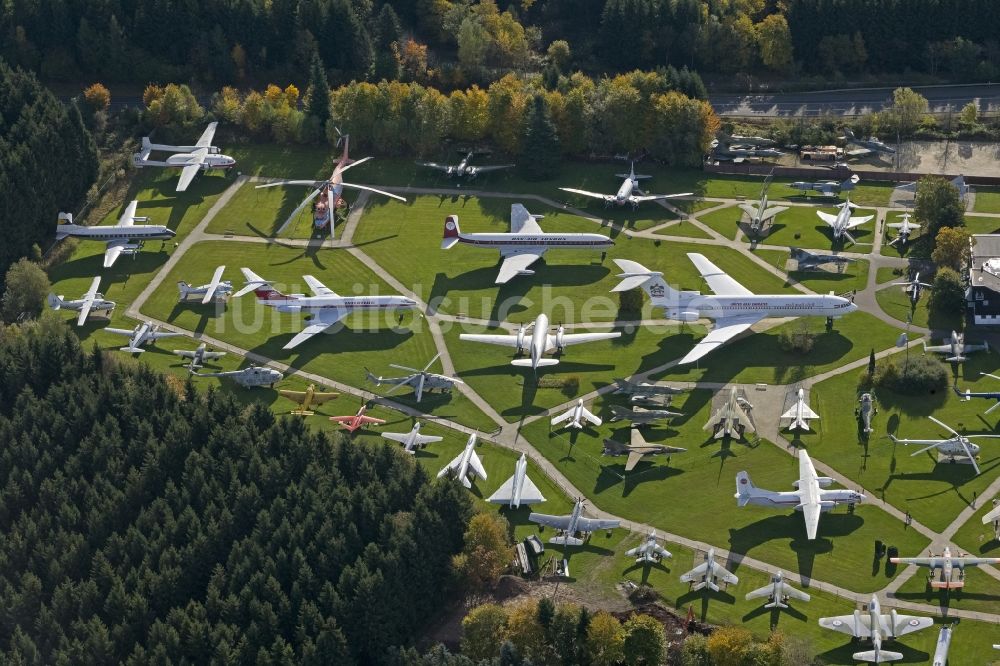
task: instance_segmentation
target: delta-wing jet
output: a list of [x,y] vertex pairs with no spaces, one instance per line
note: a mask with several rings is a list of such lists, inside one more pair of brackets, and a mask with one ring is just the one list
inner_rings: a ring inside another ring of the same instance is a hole
[[944,354],[948,355],[945,360],[951,362],[964,362],[966,358],[965,354],[978,351],[989,351],[989,343],[985,341],[981,344],[974,344],[966,343],[964,333],[960,334],[953,330],[950,338],[945,344],[928,346],[924,340],[924,352],[931,352]]
[[605,207],[630,205],[634,210],[638,209],[639,204],[643,202],[660,200],[693,195],[689,193],[650,195],[643,193],[639,186],[639,181],[652,178],[653,176],[636,174],[634,170],[634,160],[630,168],[630,172],[615,174],[616,177],[624,179],[615,194],[607,194],[566,187],[558,188],[564,191],[583,196],[603,200]]
[[720,591],[718,581],[722,581],[728,584],[736,584],[740,581],[737,577],[715,561],[715,549],[710,547],[705,556],[705,561],[680,577],[681,582],[695,583],[691,589],[695,591],[706,588],[716,592]]
[[107,300],[98,290],[101,278],[96,276],[82,298],[66,301],[63,296],[50,293],[47,300],[50,307],[54,310],[64,309],[78,311],[77,326],[83,326],[91,312],[104,312],[106,317],[110,316],[117,304],[113,301]]
[[471,488],[473,479],[477,478],[487,480],[487,474],[478,455],[475,450],[477,439],[477,435],[471,434],[463,451],[438,472],[437,477],[443,477],[451,471],[466,488]]
[[747,429],[756,434],[756,427],[749,415],[752,405],[745,399],[739,396],[737,388],[732,386],[724,403],[711,417],[703,428],[705,430],[711,430],[715,439],[722,439],[729,437],[743,438]]
[[425,162],[419,161],[415,163],[419,166],[434,169],[442,172],[449,177],[465,177],[471,180],[480,174],[485,173],[513,168],[514,164],[493,165],[475,166],[471,163],[476,153],[475,151],[468,151],[464,158],[457,164],[443,164],[435,162]]
[[788,419],[787,429],[792,431],[797,430],[809,431],[810,427],[809,421],[813,419],[820,419],[819,415],[810,408],[806,400],[804,389],[800,388],[797,393],[797,397],[795,402],[790,409],[781,415],[780,419]]
[[179,300],[183,302],[189,301],[189,297],[200,298],[202,304],[207,304],[215,300],[221,300],[226,298],[233,290],[231,281],[221,279],[225,269],[224,265],[217,267],[210,282],[200,286],[193,286],[184,281],[178,281]]
[[768,597],[769,601],[763,608],[776,608],[783,609],[788,608],[787,603],[788,599],[795,599],[806,602],[810,600],[810,595],[796,589],[784,580],[784,572],[778,570],[777,574],[773,575],[769,584],[746,594],[745,600]]
[[628,456],[624,469],[627,472],[635,468],[644,456],[651,455],[668,455],[686,452],[685,448],[647,442],[639,430],[635,428],[630,428],[630,440],[627,444],[614,439],[607,438],[603,440],[604,455],[615,456],[624,455]]
[[328,401],[338,397],[340,393],[317,391],[314,383],[310,383],[305,391],[301,391],[284,389],[277,391],[280,395],[293,401],[298,403],[299,407],[291,411],[290,414],[302,416],[310,416],[314,414],[311,407],[321,405]]
[[56,241],[69,237],[107,242],[103,265],[104,269],[112,267],[119,256],[124,255],[134,256],[139,252],[145,240],[163,240],[175,237],[175,232],[163,225],[136,225],[135,221],[146,222],[149,217],[136,215],[138,201],[132,200],[115,226],[94,226],[78,225],[74,223],[72,213],[59,213],[58,218],[60,222],[56,228]]
[[165,331],[161,332],[159,324],[151,324],[148,322],[140,322],[132,330],[109,327],[102,329],[107,332],[129,337],[128,345],[118,349],[131,353],[141,353],[146,350],[141,348],[145,345],[154,344],[157,340],[165,338],[181,336],[181,333]]
[[827,213],[823,211],[815,211],[818,217],[831,227],[834,241],[845,238],[852,243],[857,243],[850,231],[874,219],[875,215],[861,216],[851,216],[851,213],[857,206],[851,202],[849,198],[844,202],[836,207],[840,210],[835,214]]
[[384,432],[380,434],[383,438],[401,443],[408,454],[415,454],[417,448],[420,448],[430,443],[441,441],[443,438],[439,436],[420,435],[421,424],[419,421],[414,423],[412,429],[407,433]]
[[191,360],[187,367],[190,371],[203,367],[205,361],[218,359],[226,355],[226,352],[220,351],[208,351],[206,343],[202,342],[195,350],[185,350],[177,349],[173,350],[174,354]]
[[617,528],[620,524],[620,520],[598,519],[587,518],[582,515],[584,507],[584,499],[577,499],[571,514],[562,516],[555,516],[531,512],[529,516],[529,521],[559,530],[563,533],[550,538],[549,542],[555,544],[578,546],[583,544],[584,540],[575,536],[578,532],[585,536],[596,531]]
[[856,609],[852,615],[820,618],[819,627],[844,633],[860,639],[870,639],[875,649],[852,654],[855,660],[878,663],[903,659],[903,654],[882,649],[883,641],[897,638],[932,626],[934,622],[932,618],[901,615],[894,608],[887,614],[882,613],[877,595],[873,594],[866,613]]
[[625,555],[631,557],[635,556],[635,563],[657,563],[665,558],[670,559],[673,555],[660,544],[655,530],[652,530],[640,545],[626,551]]
[[575,405],[565,412],[551,419],[551,425],[557,425],[568,421],[564,427],[579,429],[585,428],[585,421],[596,426],[601,426],[602,420],[587,409],[584,405],[583,399],[579,399],[576,405]]
[[[935,589],[956,589],[964,587],[965,581],[965,568],[983,565],[994,565],[1000,563],[1000,558],[987,558],[971,557],[963,553],[953,557],[950,547],[946,546],[941,556],[932,554],[928,557],[896,557],[890,558],[891,562],[897,564],[912,564],[930,568],[932,572],[939,572],[938,580],[931,580],[931,587]],[[956,568],[959,572],[959,580],[953,580],[953,575]]]
[[[235,159],[220,152],[219,148],[212,145],[218,122],[211,122],[194,145],[181,145],[153,144],[148,137],[142,137],[142,151],[133,155],[133,165],[139,168],[150,166],[182,169],[176,189],[177,192],[184,192],[199,172],[204,170],[232,168],[236,163]],[[173,153],[165,160],[150,160],[150,154],[155,151]]]
[[497,504],[505,504],[510,508],[517,509],[523,504],[527,505],[544,502],[545,498],[527,475],[527,465],[526,454],[522,453],[515,466],[514,474],[509,478],[486,501]]

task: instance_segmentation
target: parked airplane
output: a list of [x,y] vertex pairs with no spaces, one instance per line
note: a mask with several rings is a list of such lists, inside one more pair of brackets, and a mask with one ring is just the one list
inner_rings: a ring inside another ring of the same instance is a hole
[[802,191],[807,194],[813,190],[824,196],[834,196],[843,191],[853,190],[861,178],[856,174],[854,174],[847,179],[841,182],[835,181],[823,181],[815,182],[797,181],[789,184],[789,187]]
[[191,285],[184,281],[178,281],[179,297],[179,301],[186,302],[190,296],[201,297],[201,304],[207,304],[215,300],[224,300],[233,290],[232,283],[228,280],[222,281],[221,278],[225,269],[224,265],[217,267],[210,282],[206,284],[196,287]]
[[857,414],[860,418],[862,425],[863,433],[870,434],[873,430],[871,420],[873,415],[877,413],[877,409],[875,405],[873,395],[869,392],[864,392],[859,399],[859,406],[857,409]]
[[633,427],[642,426],[661,421],[683,416],[683,413],[673,411],[666,409],[649,409],[641,407],[625,407],[617,405],[611,405],[612,417],[609,421],[614,422],[625,420],[629,420]]
[[614,379],[616,387],[615,394],[626,394],[630,395],[630,401],[634,403],[639,402],[643,402],[669,400],[671,396],[680,394],[690,390],[686,388],[676,388],[668,385],[644,382],[637,383],[622,379]]
[[[949,182],[957,189],[959,196],[959,200],[964,204],[971,189],[964,179],[964,175],[958,175]],[[895,189],[901,191],[916,193],[918,183],[915,181],[913,182],[897,185]]]
[[50,307],[54,310],[66,309],[80,312],[77,319],[77,325],[82,327],[91,312],[104,312],[109,319],[116,306],[116,302],[105,299],[102,293],[97,291],[101,280],[100,276],[94,277],[90,286],[83,296],[78,299],[66,301],[63,296],[50,293],[47,300]]
[[471,163],[476,153],[475,151],[468,151],[464,158],[457,164],[451,165],[432,162],[425,162],[417,161],[416,164],[420,166],[435,169],[443,172],[450,177],[467,177],[470,181],[480,174],[484,173],[513,168],[516,165],[510,164],[482,166],[473,166]]
[[420,435],[421,424],[419,421],[414,423],[412,429],[407,433],[382,432],[381,436],[386,439],[401,443],[407,453],[414,454],[416,449],[425,446],[430,443],[441,441],[443,438],[439,436]]
[[764,146],[762,147],[774,146],[777,142],[773,139],[758,136],[736,135],[730,135],[724,132],[720,131],[715,134],[722,143],[729,144],[735,144],[753,146]]
[[227,354],[223,351],[206,351],[206,343],[202,342],[194,351],[175,349],[173,353],[181,357],[191,359],[187,367],[192,370],[203,367],[204,361],[219,359]]
[[925,283],[920,281],[920,275],[918,271],[912,279],[904,282],[899,282],[893,283],[893,286],[903,286],[905,291],[910,295],[910,299],[912,303],[916,303],[919,300],[921,288],[933,288],[932,284]]
[[299,404],[299,408],[291,410],[290,414],[304,416],[310,416],[315,413],[310,409],[315,405],[321,405],[328,401],[338,397],[340,393],[332,392],[325,392],[317,391],[314,383],[310,383],[305,391],[301,391],[284,389],[278,391],[279,395],[289,399]]
[[617,276],[624,279],[611,291],[619,292],[641,287],[649,296],[654,307],[662,308],[667,318],[692,323],[703,317],[715,319],[715,327],[678,363],[685,364],[696,361],[765,318],[771,316],[782,318],[804,316],[838,317],[854,312],[858,308],[846,298],[832,295],[808,295],[802,294],[756,295],[732,278],[701,254],[688,252],[689,258],[715,295],[705,295],[691,291],[678,291],[667,285],[661,272],[651,271],[635,261],[614,259],[623,272]]
[[953,628],[952,624],[941,627],[937,641],[935,651],[932,662],[932,666],[946,666],[948,660],[948,656]]
[[132,330],[109,327],[102,329],[107,332],[129,337],[129,342],[127,346],[119,348],[120,351],[124,351],[132,353],[143,353],[142,345],[155,344],[156,340],[183,335],[181,333],[171,332],[160,332],[160,326],[157,324],[151,324],[147,322],[140,322]]
[[635,428],[630,428],[630,440],[628,444],[612,439],[607,438],[603,440],[603,454],[613,456],[628,455],[624,468],[625,473],[634,469],[644,456],[680,453],[687,452],[685,448],[647,442],[639,430]]
[[342,428],[351,433],[369,424],[378,425],[384,424],[386,420],[365,415],[368,405],[367,403],[362,403],[358,411],[355,415],[334,416],[328,418],[331,421],[340,424]]
[[649,195],[642,193],[638,181],[651,178],[653,176],[636,174],[634,170],[634,161],[632,161],[629,174],[623,173],[615,174],[616,177],[624,179],[620,186],[615,194],[606,194],[565,187],[558,189],[575,194],[603,200],[606,207],[630,204],[634,211],[638,208],[639,204],[643,202],[667,199],[692,195],[693,193],[687,193],[663,195]]
[[990,511],[985,514],[982,518],[982,524],[986,525],[992,522],[1000,520],[1000,504],[994,504],[994,508]]
[[809,420],[814,419],[820,419],[819,415],[812,410],[806,402],[804,389],[800,388],[797,393],[796,403],[779,418],[784,419],[791,419],[787,426],[787,430],[802,430],[806,431],[810,430]]
[[424,391],[431,391],[436,389],[449,393],[455,384],[465,384],[462,380],[445,375],[427,371],[441,355],[437,354],[422,370],[390,363],[390,367],[413,373],[402,377],[390,378],[375,375],[366,369],[366,379],[379,387],[384,383],[394,384],[392,388],[385,394],[388,395],[402,386],[413,386],[416,402],[420,402]]
[[836,254],[820,254],[794,247],[790,247],[790,258],[798,263],[796,269],[800,271],[812,270],[825,264],[835,264],[840,272],[848,263],[855,263],[856,259]]
[[932,346],[928,346],[924,340],[924,352],[931,352],[951,355],[944,360],[952,362],[962,362],[966,360],[965,354],[977,351],[989,351],[989,343],[985,341],[981,344],[966,344],[964,334],[960,334],[953,330],[949,341],[942,345]]
[[717,138],[712,140],[711,145],[711,157],[717,160],[723,161],[734,160],[741,160],[749,158],[757,158],[780,157],[786,153],[772,147],[762,147],[754,145],[735,143],[731,143]]
[[561,535],[550,537],[549,543],[565,545],[579,546],[583,544],[585,540],[574,536],[578,532],[586,536],[595,531],[617,528],[620,524],[620,520],[600,519],[594,519],[583,517],[584,499],[577,499],[571,514],[562,516],[557,516],[535,513],[529,514],[528,520],[541,525],[548,526],[561,531]]
[[968,459],[975,470],[976,475],[980,475],[981,471],[976,460],[980,450],[979,446],[970,441],[974,438],[984,439],[993,438],[1000,438],[1000,435],[963,435],[929,414],[928,418],[951,434],[947,439],[900,439],[891,434],[889,436],[894,443],[925,445],[924,447],[914,452],[911,456],[915,456],[934,448],[941,454],[949,457],[952,463],[957,458]]
[[67,237],[79,238],[85,240],[97,240],[106,242],[107,247],[104,258],[103,267],[110,268],[121,254],[133,256],[141,250],[144,241],[155,239],[163,240],[175,237],[175,232],[162,225],[135,225],[136,221],[146,222],[148,217],[135,215],[138,201],[131,201],[115,226],[90,226],[73,224],[73,213],[59,213],[58,218],[60,222],[56,230],[56,241],[61,240]]
[[792,598],[807,602],[811,599],[810,595],[796,589],[784,580],[784,574],[781,570],[773,575],[769,584],[746,594],[745,599],[750,600],[756,598],[768,597],[769,603],[764,604],[764,608],[774,608],[783,609],[788,608],[787,601]]
[[521,367],[529,367],[535,370],[540,367],[557,365],[560,360],[543,358],[544,354],[554,351],[562,352],[567,346],[582,343],[621,337],[621,332],[569,334],[564,332],[564,327],[560,324],[555,335],[548,333],[549,323],[546,314],[539,314],[532,326],[530,338],[527,334],[523,323],[515,334],[460,334],[460,340],[514,347],[518,354],[527,351],[530,358],[512,360],[511,365]]
[[731,387],[728,397],[725,402],[711,417],[703,429],[712,430],[714,439],[720,439],[731,437],[743,438],[747,429],[756,434],[756,427],[749,415],[749,411],[754,407],[746,399],[739,396],[736,387]]
[[439,471],[436,477],[440,478],[451,471],[455,473],[457,479],[467,488],[471,488],[471,479],[479,478],[485,480],[487,479],[487,474],[475,450],[477,438],[476,434],[471,434],[466,445],[461,453]]
[[[211,122],[194,145],[182,146],[150,143],[149,137],[143,137],[141,152],[133,154],[133,164],[138,168],[149,166],[176,168],[182,169],[176,189],[177,193],[185,191],[199,171],[204,170],[232,168],[236,163],[235,159],[220,152],[212,143],[218,122]],[[149,155],[155,151],[174,153],[164,161],[150,160]]]
[[748,202],[739,204],[739,208],[747,215],[750,221],[750,229],[752,233],[758,233],[766,222],[785,210],[789,210],[787,206],[768,206],[768,197],[767,193],[770,183],[770,175],[765,181],[761,193],[759,201],[755,202]]
[[635,556],[635,563],[659,563],[663,558],[672,559],[672,554],[658,543],[656,531],[652,530],[640,545],[626,551],[625,555],[630,557]]
[[[1000,392],[971,392],[967,390],[963,392],[959,390],[956,385],[954,389],[957,395],[967,401],[973,398],[979,398],[992,399],[997,402],[983,413],[988,414],[1000,406]],[[980,374],[984,376],[988,376],[995,379],[1000,379],[1000,376],[981,372]]]
[[840,210],[836,215],[820,211],[816,211],[817,216],[831,227],[834,240],[839,240],[846,237],[851,243],[856,243],[855,239],[849,231],[872,220],[875,215],[851,217],[851,213],[853,209],[857,208],[856,204],[851,203],[849,197],[845,202],[837,206]]
[[505,284],[518,275],[533,275],[534,271],[528,269],[549,249],[602,251],[614,246],[614,241],[604,235],[592,233],[544,233],[536,221],[544,216],[530,214],[522,204],[511,204],[511,231],[507,233],[476,233],[462,234],[457,215],[448,215],[445,222],[441,248],[447,250],[459,243],[499,250],[502,261],[495,284]]
[[[936,589],[956,589],[964,587],[965,568],[983,565],[994,565],[1000,563],[1000,558],[986,558],[970,557],[962,552],[957,556],[952,556],[950,547],[946,546],[942,554],[937,556],[930,552],[930,557],[891,557],[890,562],[897,564],[912,564],[930,568],[932,573],[939,571],[939,579],[931,581],[931,588]],[[953,580],[953,573],[956,568],[959,572],[959,580]]]
[[720,589],[718,585],[719,580],[729,584],[737,584],[740,579],[715,561],[715,549],[710,547],[705,556],[705,561],[680,577],[681,582],[695,582],[691,589],[695,591],[705,588],[718,592]]
[[314,229],[318,230],[329,226],[332,232],[335,221],[335,211],[343,203],[342,194],[344,188],[367,191],[405,202],[405,198],[386,191],[363,185],[348,183],[343,181],[343,171],[368,161],[371,157],[351,161],[348,155],[349,143],[349,135],[342,135],[338,141],[343,143],[342,155],[335,165],[331,177],[326,180],[301,179],[281,180],[256,186],[257,189],[291,185],[312,187],[313,191],[294,209],[285,222],[283,227],[288,224],[311,202],[318,197],[313,208]]
[[840,504],[854,505],[865,501],[866,497],[862,494],[848,489],[826,490],[834,481],[831,477],[819,477],[807,452],[803,448],[799,453],[799,478],[793,485],[797,490],[778,492],[756,488],[745,470],[736,474],[736,493],[737,505],[743,507],[750,504],[779,509],[791,508],[802,512],[805,522],[807,537],[810,541],[816,538],[820,516],[823,511],[828,511]]
[[381,310],[416,307],[416,301],[402,296],[341,296],[325,286],[316,278],[310,275],[301,276],[314,295],[292,294],[287,295],[275,289],[270,282],[260,277],[248,268],[240,268],[246,279],[246,287],[232,295],[235,299],[253,290],[258,301],[264,305],[275,308],[280,312],[309,314],[313,316],[304,329],[293,337],[282,349],[291,349],[340,321],[355,311],[374,310]]
[[201,377],[210,377],[229,378],[246,388],[251,388],[261,386],[272,386],[283,378],[282,373],[269,367],[250,365],[249,367],[233,371],[202,373],[194,369],[190,369],[191,374]]
[[858,156],[873,153],[880,153],[895,154],[896,150],[876,137],[872,136],[867,139],[856,137],[850,128],[844,128],[844,136],[839,138],[845,141],[849,145],[854,145],[859,147],[862,151],[852,151],[852,155]]
[[569,420],[565,427],[580,429],[585,428],[584,420],[596,426],[601,426],[602,420],[584,407],[583,399],[579,399],[576,405],[575,405],[565,412],[551,419],[551,425],[556,425]]
[[921,225],[910,221],[912,217],[910,213],[905,213],[899,216],[900,222],[888,223],[884,226],[891,228],[897,229],[897,235],[887,244],[892,245],[899,243],[904,245],[908,242],[913,231],[920,229]]
[[889,614],[882,614],[877,595],[873,594],[865,614],[856,609],[852,615],[820,618],[819,623],[820,627],[844,633],[857,638],[872,640],[874,650],[854,653],[852,657],[856,660],[878,663],[903,659],[904,655],[900,653],[882,650],[883,640],[895,639],[904,635],[924,629],[933,625],[933,619],[898,614],[894,608]]
[[527,475],[527,465],[526,454],[522,453],[515,466],[514,474],[509,478],[488,498],[488,502],[508,505],[509,508],[518,509],[522,503],[527,505],[544,502],[545,498]]

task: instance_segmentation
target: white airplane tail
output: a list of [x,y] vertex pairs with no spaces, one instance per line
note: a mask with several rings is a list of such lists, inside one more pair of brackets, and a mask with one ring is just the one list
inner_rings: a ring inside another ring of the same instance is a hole
[[877,663],[901,660],[904,655],[900,653],[882,650],[872,650],[869,651],[854,653],[852,657],[856,660]]
[[697,583],[692,586],[692,591],[697,591],[702,589],[707,588],[712,591],[717,592],[721,591],[718,585],[712,581],[706,579],[706,580]]
[[752,482],[749,475],[746,471],[739,471],[736,477],[736,498],[740,507],[746,506],[750,502],[753,497],[754,493],[757,489]]
[[50,307],[54,310],[59,310],[64,304],[63,296],[50,293],[47,298],[47,301]]
[[[519,367],[532,367],[533,365],[532,359],[528,358],[524,359],[515,359],[511,361],[511,365]],[[559,363],[559,359],[552,359],[544,358],[539,360],[534,365],[537,367],[553,366]]]
[[549,543],[559,545],[576,546],[580,546],[584,543],[582,539],[576,537],[565,535],[559,535],[561,536],[556,536],[549,539]]
[[654,306],[669,307],[679,305],[681,293],[665,283],[662,272],[651,271],[637,262],[623,259],[615,259],[615,263],[624,271],[616,276],[623,280],[611,290],[614,292],[621,292],[640,287],[648,294]]

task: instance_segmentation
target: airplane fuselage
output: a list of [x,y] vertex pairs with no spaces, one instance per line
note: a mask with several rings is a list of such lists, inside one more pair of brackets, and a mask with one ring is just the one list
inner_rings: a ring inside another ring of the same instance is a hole
[[523,455],[517,462],[515,468],[511,499],[510,500],[509,506],[515,508],[519,508],[521,500],[522,491],[527,468],[527,460]]
[[[686,321],[692,321],[703,317],[713,319],[736,317],[743,315],[762,315],[766,317],[787,317],[810,316],[839,317],[853,312],[858,308],[846,298],[829,295],[766,295],[724,296],[704,295],[696,294],[678,304],[676,308],[665,307],[666,317]],[[690,312],[698,315],[692,319]]]
[[[218,153],[209,153],[200,164],[201,170],[207,171],[213,169],[228,169],[234,167],[236,163],[235,159],[229,156]],[[182,168],[191,164],[191,154],[179,153],[168,157],[163,164],[165,166]],[[157,163],[148,161],[148,164],[154,165]]]
[[175,232],[164,226],[160,225],[105,226],[90,226],[71,224],[59,224],[57,228],[57,240],[66,237],[73,237],[88,240],[111,241],[140,239],[144,240],[163,239],[168,239],[175,236]]
[[[116,309],[116,302],[105,299],[101,293],[96,293],[91,306],[91,311],[103,311]],[[63,309],[78,311],[83,308],[84,304],[86,303],[86,299],[77,299],[70,301],[62,301],[59,307]]]
[[614,246],[613,240],[600,234],[586,233],[571,233],[567,234],[551,233],[532,234],[496,233],[470,233],[458,235],[458,242],[482,248],[504,250],[512,250],[538,248],[542,250],[549,249],[565,249],[604,250]]
[[317,314],[325,310],[350,310],[355,311],[378,310],[397,308],[411,308],[416,306],[416,302],[411,299],[400,296],[360,296],[356,297],[334,296],[308,296],[296,294],[284,295],[274,290],[263,288],[255,292],[260,303],[267,306],[276,308],[280,312],[292,313],[305,312],[312,314]]

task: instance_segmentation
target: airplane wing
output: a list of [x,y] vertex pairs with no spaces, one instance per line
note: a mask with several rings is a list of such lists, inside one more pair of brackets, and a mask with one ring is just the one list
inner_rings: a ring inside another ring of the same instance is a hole
[[630,451],[624,468],[625,472],[631,471],[641,460],[643,456],[643,452],[634,451]]
[[633,195],[633,199],[638,202],[643,202],[668,199],[672,198],[688,196],[693,196],[692,192],[685,193],[652,195],[641,195],[637,196]]
[[939,561],[939,558],[933,557],[914,557],[910,558],[893,558],[895,563],[911,564],[928,567],[932,569],[936,569],[942,566],[943,562]]
[[788,210],[788,207],[784,206],[773,206],[763,211],[761,218],[763,222],[771,218],[784,211]]
[[[933,619],[929,617],[920,617],[898,614],[895,616],[896,624],[892,627],[894,636],[898,637],[918,631],[932,626],[934,623]],[[882,614],[881,619],[885,626],[891,626],[892,616],[888,614]]]
[[383,424],[387,422],[383,419],[363,415],[359,417],[356,417],[359,422],[363,424]]
[[540,503],[545,501],[544,497],[533,481],[532,482],[525,472],[521,489],[520,499],[521,503]]
[[556,529],[564,530],[569,527],[571,516],[554,516],[545,514],[541,514],[532,512],[529,516],[529,521]]
[[988,524],[995,520],[1000,519],[1000,505],[987,513],[982,517],[982,524]]
[[89,288],[83,298],[83,301],[81,305],[77,323],[78,326],[83,326],[93,306],[100,280],[100,276],[95,276]]
[[469,459],[469,466],[480,479],[487,479],[487,474],[477,453],[473,451]]
[[512,347],[516,347],[518,342],[518,335],[498,334],[460,334],[460,340],[484,343]]
[[805,521],[807,536],[808,539],[815,539],[818,529],[818,525],[821,512],[821,507],[818,501],[811,501],[800,504]]
[[103,331],[115,334],[123,335],[131,338],[135,331],[128,329],[122,329],[110,327],[103,328]]
[[133,226],[138,202],[137,200],[133,200],[128,205],[119,220],[116,226],[123,227]]
[[516,165],[510,164],[505,165],[498,165],[478,166],[474,166],[470,168],[475,173],[482,173],[512,168]]
[[561,187],[560,190],[583,196],[604,200],[613,198],[612,196],[605,194],[572,188]]
[[748,600],[759,598],[770,597],[774,589],[774,583],[770,583],[767,585],[750,592],[745,595],[745,599]]
[[[200,158],[198,162],[189,164],[183,167],[181,173],[176,189],[177,192],[185,192],[202,166]],[[200,149],[196,153],[201,153],[203,157],[207,153],[207,149]]]
[[741,285],[704,256],[698,253],[688,253],[688,256],[715,295],[724,296],[742,296],[753,295],[751,291]]
[[602,424],[602,420],[584,407],[583,412],[584,418],[591,423],[596,426],[600,426]]
[[322,310],[302,331],[294,336],[282,349],[292,349],[313,336],[324,331],[344,318],[350,312],[345,308],[336,308],[328,310]]
[[449,165],[445,165],[434,162],[422,162],[418,161],[416,164],[423,167],[431,168],[439,170],[446,172],[451,168]]
[[189,358],[193,359],[197,353],[195,351],[187,350],[173,350],[174,354],[185,358]]
[[[803,418],[812,419],[820,419],[819,415],[815,412],[807,405],[803,403],[802,406],[802,414]],[[798,402],[796,402],[789,410],[782,414],[780,418],[796,418],[798,415]]]
[[217,267],[203,297],[202,304],[207,304],[214,298],[215,293],[219,286],[221,278],[225,269],[225,264]]
[[303,279],[315,296],[338,296],[335,292],[324,285],[316,278],[310,275],[303,275]]
[[950,344],[942,345],[927,345],[925,344],[923,348],[925,352],[948,353],[952,353],[952,347]]
[[124,248],[128,243],[128,239],[117,239],[119,240],[108,241],[103,264],[104,268],[111,268],[121,254]]
[[206,351],[202,353],[202,358],[208,360],[212,360],[220,358],[226,355],[226,352],[212,351]]
[[200,148],[206,148],[211,146],[218,123],[219,122],[210,122],[203,133],[197,141],[195,145]]
[[[562,337],[562,346],[566,347],[577,344],[595,341],[619,338],[622,334],[619,332],[612,332],[610,333],[592,333],[564,334]],[[556,347],[556,335],[549,334],[548,349]]]
[[182,333],[167,331],[151,331],[148,335],[149,339],[156,340],[167,338],[180,336],[184,335]]
[[745,212],[748,216],[752,218],[756,217],[758,210],[757,206],[752,203],[742,203],[738,204],[738,208]]
[[872,220],[876,216],[873,215],[869,216],[863,216],[853,217],[849,218],[848,223],[846,227],[849,230],[855,228]]
[[535,220],[535,219],[522,204],[512,204],[510,217],[511,227],[511,233],[516,234],[520,233],[533,234],[538,234],[543,232]]
[[523,249],[503,256],[503,261],[494,284],[505,284],[522,272],[535,262],[541,258],[544,249]]
[[561,414],[551,419],[550,424],[555,425],[563,422],[571,418],[575,411],[575,407],[574,407]]
[[739,579],[736,575],[730,572],[722,566],[716,563],[715,570],[716,576],[728,584],[737,584]]
[[724,318],[716,320],[714,329],[700,340],[690,352],[681,360],[680,364],[692,363],[718,348],[756,323],[763,319],[763,315],[746,315],[736,317]]
[[953,562],[963,567],[968,566],[991,565],[1000,563],[1000,558],[988,558],[966,557],[953,558]]
[[837,219],[837,215],[828,213],[821,211],[816,211],[817,215],[825,222],[831,225],[835,224]]
[[680,581],[685,582],[691,582],[700,580],[702,576],[704,576],[708,568],[708,563],[706,562],[697,566],[688,572],[680,576]]
[[[486,500],[491,503],[507,504],[512,500],[514,493],[514,484],[515,476],[512,475]],[[525,487],[527,484],[528,478],[525,475]]]
[[784,582],[782,582],[780,586],[780,593],[786,596],[802,601],[809,601],[811,597],[809,594],[799,590]]
[[865,614],[859,616],[859,622],[855,624],[855,615],[846,615],[822,618],[819,619],[819,626],[831,630],[850,635],[859,638],[866,638],[871,637],[870,616]]
[[620,520],[595,519],[585,518],[581,516],[577,522],[577,529],[581,532],[594,532],[599,530],[603,530],[617,528],[620,524]]

